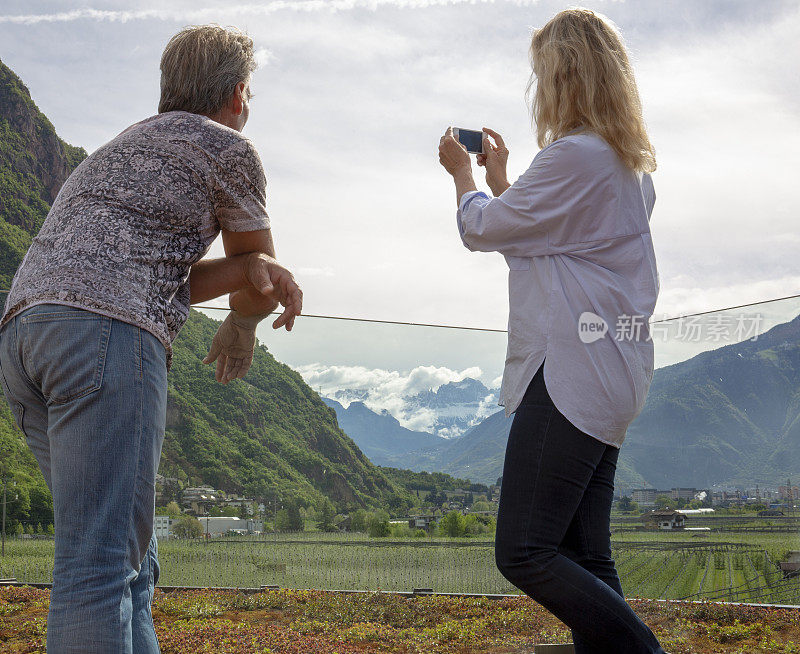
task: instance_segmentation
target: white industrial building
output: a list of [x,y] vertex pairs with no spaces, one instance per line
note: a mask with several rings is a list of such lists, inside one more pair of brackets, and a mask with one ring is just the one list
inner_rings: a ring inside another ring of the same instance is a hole
[[172,537],[171,531],[172,519],[166,515],[156,515],[154,519],[154,532],[157,540],[168,540]]
[[263,529],[263,521],[249,518],[243,519],[238,517],[218,516],[200,516],[198,519],[203,529],[204,534],[208,534],[211,537],[229,533],[232,532],[242,534],[262,533]]

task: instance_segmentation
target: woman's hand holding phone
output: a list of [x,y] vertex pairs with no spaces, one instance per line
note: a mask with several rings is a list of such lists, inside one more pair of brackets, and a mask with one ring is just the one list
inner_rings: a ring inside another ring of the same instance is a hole
[[[507,177],[507,164],[509,152],[501,135],[493,130],[484,127],[483,131],[490,136],[484,137],[484,153],[477,155],[477,164],[486,168],[486,182],[496,197],[510,187]],[[491,144],[490,135],[496,144]]]
[[471,173],[471,166],[470,157],[466,148],[455,138],[452,126],[448,128],[441,138],[439,146],[439,159],[440,163],[450,175],[455,177],[466,172]]

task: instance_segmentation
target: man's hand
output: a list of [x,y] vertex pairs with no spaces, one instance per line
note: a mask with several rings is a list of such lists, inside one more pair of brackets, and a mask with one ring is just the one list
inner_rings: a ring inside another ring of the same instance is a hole
[[216,376],[216,381],[225,384],[234,379],[244,377],[252,364],[254,349],[256,341],[255,332],[256,326],[266,316],[243,316],[233,309],[218,329],[213,339],[209,353],[203,360],[204,365],[217,361]]
[[500,134],[484,126],[483,130],[496,141],[496,146],[486,136],[483,141],[483,153],[477,155],[477,165],[486,167],[486,181],[495,196],[499,195],[511,186],[507,179],[507,164],[509,152]]
[[274,259],[263,253],[251,253],[245,262],[244,275],[248,287],[231,295],[230,300],[230,307],[245,316],[256,315],[265,316],[272,312],[279,304],[284,306],[284,312],[273,322],[273,328],[278,329],[285,326],[287,331],[291,331],[296,317],[301,314],[302,308],[303,293],[290,271],[281,265]]
[[252,363],[256,340],[255,330],[259,322],[268,316],[281,304],[286,310],[272,323],[275,329],[285,326],[288,332],[292,329],[295,319],[302,312],[302,293],[291,272],[264,253],[251,253],[244,262],[243,275],[246,286],[230,295],[231,312],[218,329],[213,339],[209,353],[202,361],[207,364],[217,361],[216,380],[224,385],[234,379],[244,377]]

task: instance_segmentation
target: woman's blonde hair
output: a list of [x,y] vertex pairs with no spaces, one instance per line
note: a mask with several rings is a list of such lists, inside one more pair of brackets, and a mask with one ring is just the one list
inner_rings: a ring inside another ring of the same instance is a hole
[[214,24],[186,27],[171,38],[163,52],[160,65],[161,75],[161,94],[158,109],[159,113],[178,110],[207,115],[213,115],[220,111],[231,98],[238,83],[248,83],[252,72],[256,69],[253,40],[236,28],[225,28]]
[[529,52],[533,71],[528,86],[528,98],[532,96],[531,113],[536,125],[538,145],[544,147],[572,130],[582,127],[599,135],[613,148],[623,162],[632,170],[650,172],[656,169],[655,151],[649,140],[643,118],[641,104],[632,68],[620,35],[610,20],[588,9],[575,8],[559,12],[541,28],[534,31]]

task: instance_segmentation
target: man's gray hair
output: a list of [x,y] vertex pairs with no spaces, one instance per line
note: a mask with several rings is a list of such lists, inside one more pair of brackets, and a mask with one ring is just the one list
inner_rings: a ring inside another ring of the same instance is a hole
[[236,86],[240,82],[249,83],[251,73],[256,69],[253,41],[249,36],[235,28],[225,28],[215,24],[186,27],[170,39],[162,55],[160,66],[161,73],[159,113],[178,110],[207,115],[213,115],[220,111],[232,97]]

